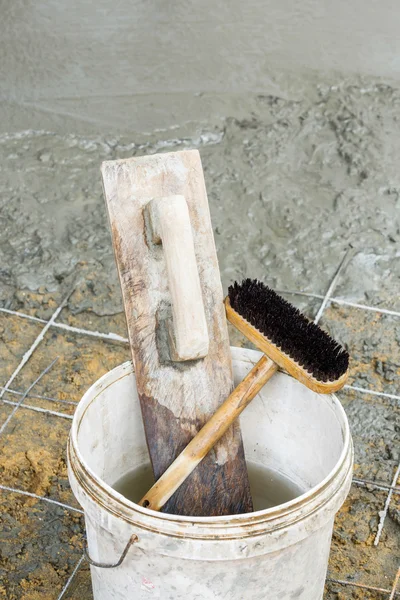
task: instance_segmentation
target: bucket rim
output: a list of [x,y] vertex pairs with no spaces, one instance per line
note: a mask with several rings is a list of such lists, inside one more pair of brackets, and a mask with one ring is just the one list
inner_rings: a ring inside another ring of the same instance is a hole
[[[285,527],[290,523],[300,521],[332,498],[347,479],[352,468],[353,450],[349,425],[345,411],[335,394],[317,394],[326,402],[329,397],[342,430],[343,446],[340,456],[332,469],[323,480],[296,498],[278,506],[239,515],[211,516],[181,516],[151,510],[127,499],[99,477],[87,464],[80,451],[78,439],[80,425],[89,406],[106,389],[121,379],[135,373],[133,363],[129,360],[109,371],[100,378],[86,391],[78,405],[73,418],[67,449],[69,466],[78,483],[93,500],[102,505],[104,509],[118,517],[135,525],[171,535],[176,527],[177,537],[199,537],[193,529],[198,528],[215,528],[219,534],[221,526],[225,529],[240,528],[275,522],[274,531],[280,528],[279,521]],[[231,347],[233,361],[248,362],[252,367],[263,354],[255,350]],[[226,533],[221,535],[225,539],[239,535]],[[181,528],[186,525],[190,526],[184,532]],[[254,535],[257,531],[249,531],[249,535]],[[347,469],[342,472],[347,460]],[[138,522],[137,517],[146,520]],[[290,378],[285,372],[280,374]],[[168,532],[162,526],[168,526]],[[242,530],[239,536],[243,537]]]

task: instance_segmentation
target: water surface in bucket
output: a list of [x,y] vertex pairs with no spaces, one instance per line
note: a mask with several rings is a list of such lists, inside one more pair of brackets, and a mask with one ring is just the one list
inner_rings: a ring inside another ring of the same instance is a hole
[[[248,471],[254,507],[254,510],[261,510],[277,506],[294,499],[306,491],[285,475],[267,467],[251,462],[247,462]],[[121,494],[133,502],[138,502],[146,493],[154,483],[154,479],[150,463],[146,463],[131,471],[114,483],[112,487]]]

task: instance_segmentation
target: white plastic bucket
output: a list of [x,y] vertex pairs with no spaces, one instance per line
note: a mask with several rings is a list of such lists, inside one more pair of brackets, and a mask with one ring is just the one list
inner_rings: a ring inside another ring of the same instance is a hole
[[[284,474],[308,491],[292,501],[274,508],[232,517],[182,517],[154,512],[132,503],[109,486],[134,468],[149,462],[132,364],[127,362],[106,374],[86,392],[75,413],[68,448],[69,479],[74,493],[84,510],[90,559],[103,564],[114,564],[123,559],[117,568],[90,567],[95,600],[129,600],[157,598],[164,600],[216,599],[237,600],[322,600],[334,517],[346,497],[351,483],[353,456],[352,442],[345,413],[335,395],[318,395],[285,374],[277,373],[241,415],[241,424],[247,459],[271,467]],[[259,352],[232,348],[236,384],[242,379],[259,358]]]

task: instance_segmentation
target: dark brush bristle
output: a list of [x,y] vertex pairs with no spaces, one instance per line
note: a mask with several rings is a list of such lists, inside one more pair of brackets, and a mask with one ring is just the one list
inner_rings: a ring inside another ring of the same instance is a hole
[[270,340],[276,346],[314,376],[317,380],[325,382],[338,380],[347,370],[349,363],[349,356],[346,350],[318,326],[306,318],[299,310],[261,282],[257,280],[246,279],[240,285],[236,282],[228,290],[231,307]]

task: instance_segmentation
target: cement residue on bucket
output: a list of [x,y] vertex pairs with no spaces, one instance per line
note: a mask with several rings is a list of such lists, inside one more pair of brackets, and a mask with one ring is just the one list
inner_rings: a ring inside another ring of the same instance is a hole
[[[123,598],[128,589],[141,593],[141,576],[152,583],[154,589],[177,600],[195,595],[210,600],[224,593],[234,600],[245,597],[262,600],[267,585],[271,600],[295,593],[305,600],[320,600],[324,585],[334,516],[348,492],[351,482],[353,451],[347,421],[343,410],[334,396],[316,394],[288,376],[278,373],[241,415],[241,425],[246,454],[249,461],[261,465],[270,465],[303,487],[300,497],[298,491],[284,504],[246,514],[216,517],[185,517],[152,511],[130,501],[111,486],[120,479],[149,462],[131,363],[125,363],[99,380],[84,396],[75,414],[68,447],[69,477],[74,493],[84,509],[90,556],[97,563],[116,563],[134,534],[135,541],[118,570],[92,566],[91,571],[95,600]],[[260,353],[232,348],[235,378],[240,382],[259,357]],[[222,571],[224,578],[215,578]]]

